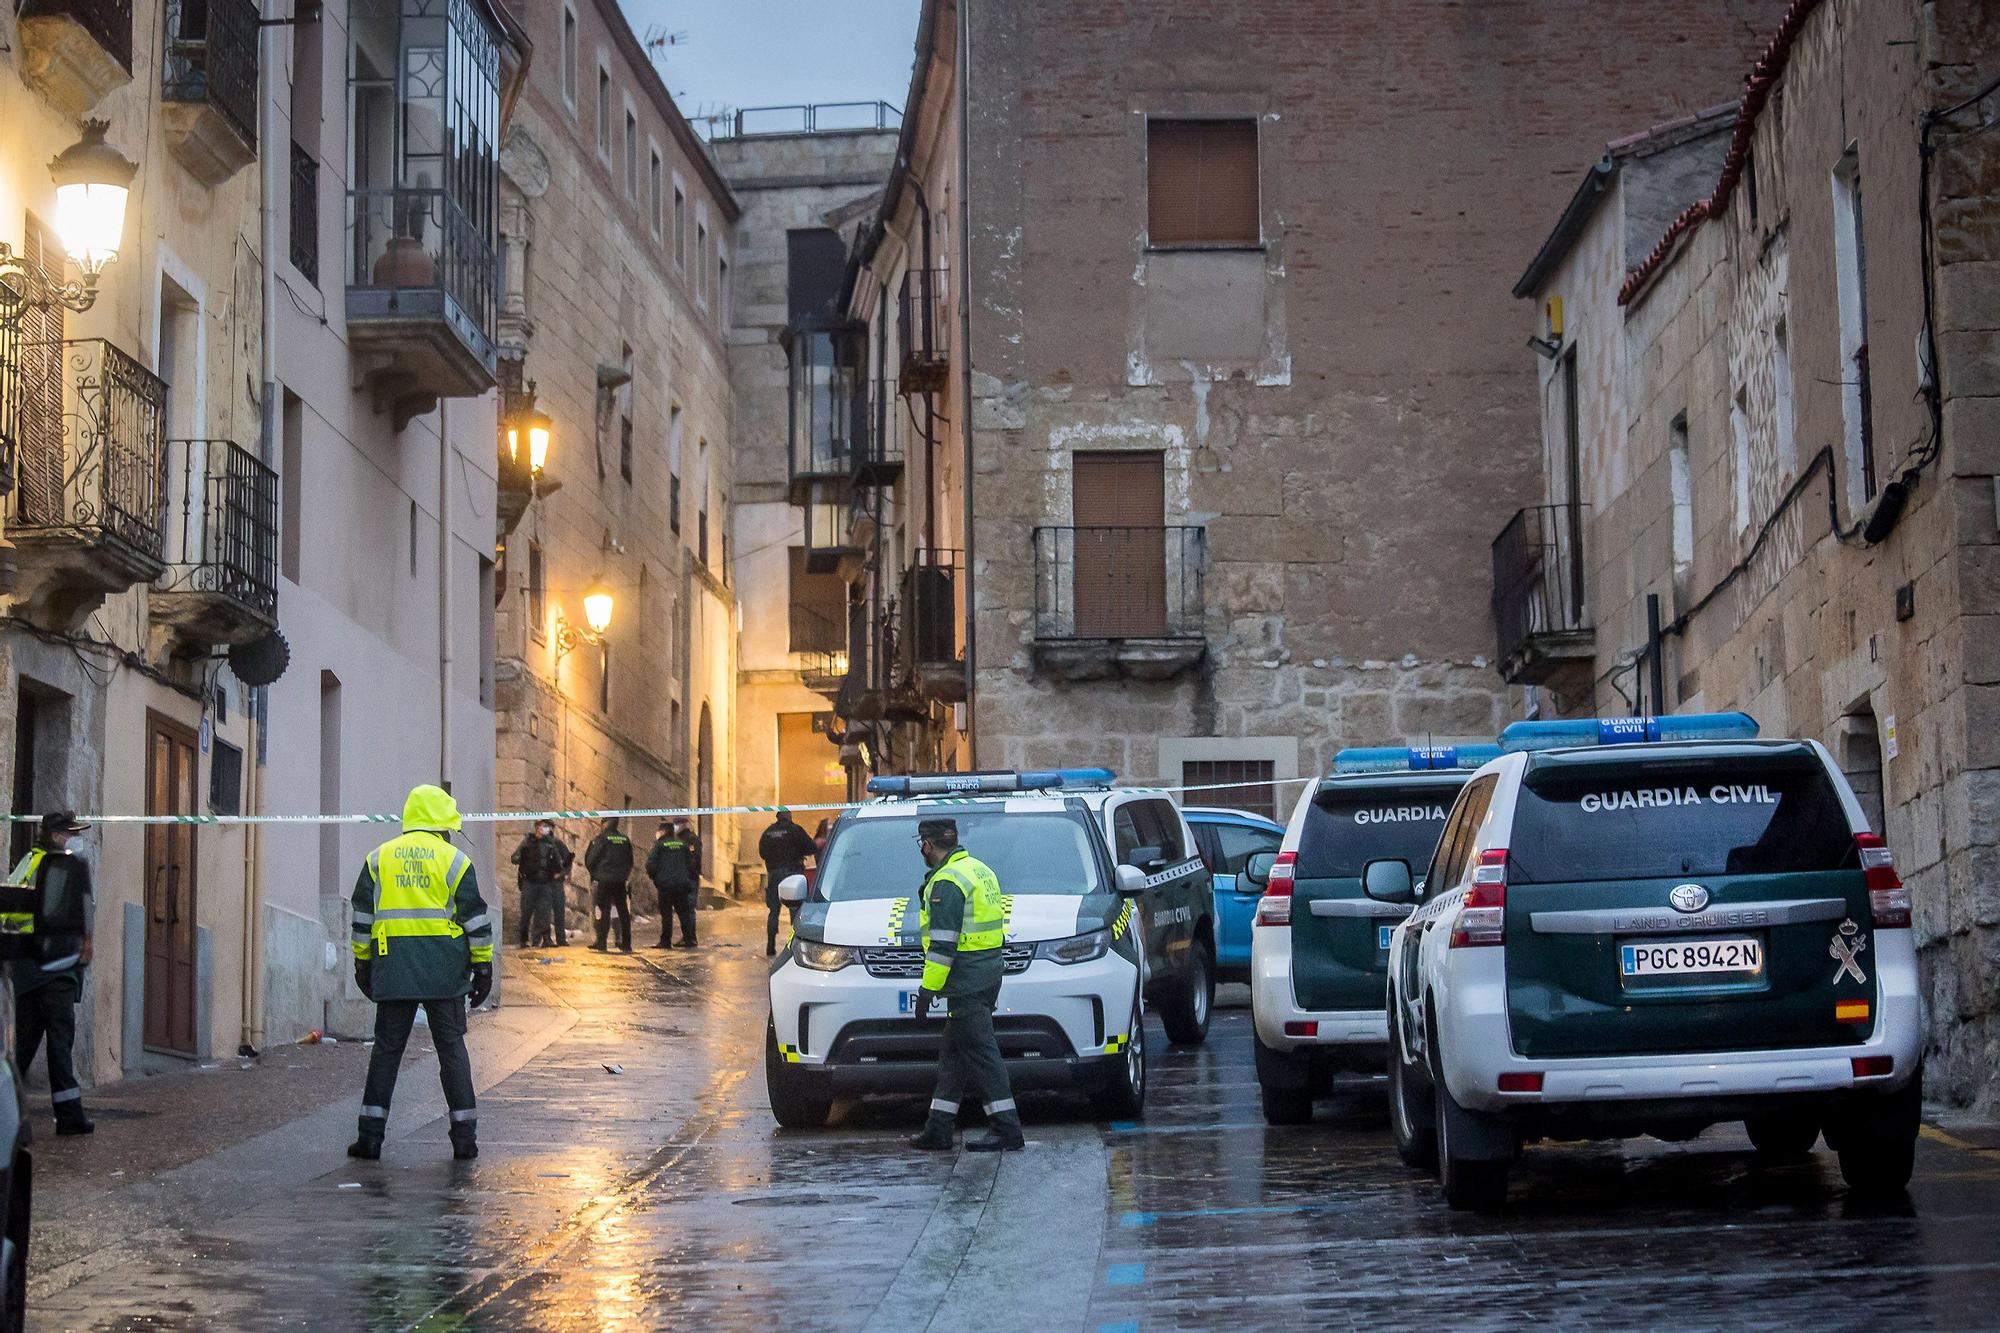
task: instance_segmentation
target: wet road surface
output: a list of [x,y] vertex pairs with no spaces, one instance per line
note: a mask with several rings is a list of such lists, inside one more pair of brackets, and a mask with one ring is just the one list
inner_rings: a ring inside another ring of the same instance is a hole
[[1024,1098],[1030,1147],[1004,1159],[909,1154],[901,1144],[921,1118],[921,1098],[846,1105],[823,1132],[778,1131],[765,1104],[761,1059],[765,1006],[758,910],[703,914],[703,949],[605,957],[574,948],[510,960],[533,977],[510,993],[540,993],[574,1013],[565,1030],[480,1096],[481,1159],[452,1163],[428,1065],[407,1068],[381,1164],[324,1157],[351,1129],[351,1107],[300,1124],[302,1174],[280,1182],[244,1178],[241,1207],[119,1238],[93,1259],[38,1273],[31,1327],[54,1329],[1082,1328],[1608,1325],[1961,1327],[2000,1322],[2000,1157],[1927,1136],[1908,1203],[1874,1211],[1849,1204],[1830,1153],[1782,1169],[1755,1166],[1740,1131],[1714,1131],[1693,1142],[1531,1148],[1504,1216],[1471,1218],[1446,1211],[1431,1180],[1402,1168],[1390,1148],[1379,1084],[1345,1084],[1306,1128],[1267,1129],[1259,1114],[1246,1009],[1220,1009],[1206,1047],[1175,1051],[1150,1023],[1151,1095],[1143,1124],[1096,1124],[1080,1099]]

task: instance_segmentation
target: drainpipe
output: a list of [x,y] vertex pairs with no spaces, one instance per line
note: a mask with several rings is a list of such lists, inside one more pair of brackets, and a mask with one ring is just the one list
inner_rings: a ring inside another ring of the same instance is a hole
[[976,662],[977,614],[975,568],[973,433],[973,408],[970,330],[971,326],[969,291],[972,282],[970,234],[969,182],[970,40],[969,8],[973,0],[957,0],[958,25],[956,94],[960,108],[958,183],[960,275],[958,294],[962,398],[960,411],[962,444],[963,534],[967,607],[965,659],[968,769],[979,770],[976,721]]
[[451,631],[452,602],[449,576],[450,508],[450,461],[452,452],[449,434],[448,399],[440,399],[438,411],[438,426],[440,445],[438,508],[439,546],[437,568],[438,624],[439,724],[438,782],[447,791],[452,791],[451,743],[452,739],[449,695],[453,657],[453,637]]

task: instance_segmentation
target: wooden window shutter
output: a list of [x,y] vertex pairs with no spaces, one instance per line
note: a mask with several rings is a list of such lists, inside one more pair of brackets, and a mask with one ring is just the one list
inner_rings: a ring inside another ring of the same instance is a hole
[[1258,129],[1255,120],[1153,120],[1148,122],[1148,240],[1154,246],[1240,246],[1260,244],[1258,153]]
[[[64,359],[65,313],[60,306],[36,306],[24,312],[18,336],[17,444],[19,453],[18,511],[23,521],[38,524],[58,523],[64,518]],[[65,277],[63,253],[37,219],[30,218],[25,229],[23,257],[57,283]]]

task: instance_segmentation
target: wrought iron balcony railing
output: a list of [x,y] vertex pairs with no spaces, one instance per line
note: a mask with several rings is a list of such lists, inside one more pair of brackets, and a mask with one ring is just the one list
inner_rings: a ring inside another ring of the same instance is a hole
[[900,391],[905,394],[930,392],[943,388],[948,376],[951,318],[948,275],[943,269],[912,269],[903,274],[898,303],[898,340],[901,351]]
[[1035,637],[1043,641],[1083,639],[1200,639],[1204,634],[1205,529],[1199,526],[1104,526],[1100,527],[1037,527],[1033,533],[1035,576]]
[[883,101],[801,104],[746,108],[703,119],[710,127],[711,137],[719,139],[840,132],[900,129],[902,110]]
[[1534,506],[1517,512],[1492,544],[1492,602],[1500,670],[1507,679],[1521,683],[1540,683],[1566,658],[1588,657],[1593,650],[1594,637],[1585,600],[1585,569],[1582,537],[1589,506],[1579,505]]
[[909,667],[921,671],[926,665],[956,664],[962,659],[958,590],[961,568],[961,552],[949,550],[933,550],[920,553],[916,562],[904,574],[902,602],[904,630],[901,639]]
[[309,280],[317,284],[319,277],[319,163],[317,155],[293,141],[290,153],[290,186],[289,253],[291,263]]
[[44,18],[66,18],[74,22],[92,37],[99,46],[121,66],[128,75],[132,72],[133,48],[133,0],[20,0],[16,13],[21,20]]
[[814,607],[796,604],[790,608],[790,648],[802,658],[801,673],[805,685],[809,690],[831,697],[838,694],[849,670],[848,638],[849,630],[844,618],[835,618]]
[[278,489],[276,473],[239,445],[227,440],[169,440],[166,444],[167,525],[164,555],[169,571],[158,585],[163,591],[214,594],[270,618],[275,616],[277,599]]
[[142,559],[159,561],[163,547],[163,492],[161,471],[166,387],[159,378],[108,341],[92,339],[19,345],[16,364],[0,369],[0,421],[12,421],[18,444],[18,483],[8,535],[59,534],[87,543],[114,542]]
[[911,406],[899,398],[895,381],[879,380],[867,383],[860,391],[862,399],[859,405],[863,429],[857,440],[853,455],[854,481],[864,487],[891,487],[903,473],[907,448],[906,442],[913,432],[910,417]]
[[349,247],[347,281],[350,319],[381,315],[412,317],[437,312],[440,296],[450,304],[441,312],[463,325],[463,333],[479,342],[490,378],[494,360],[491,339],[495,316],[497,269],[494,249],[481,228],[450,194],[440,188],[349,190]]
[[166,0],[166,54],[162,90],[163,101],[178,103],[206,103],[220,113],[247,146],[254,148],[258,140],[256,121],[257,117],[259,13],[251,0]]

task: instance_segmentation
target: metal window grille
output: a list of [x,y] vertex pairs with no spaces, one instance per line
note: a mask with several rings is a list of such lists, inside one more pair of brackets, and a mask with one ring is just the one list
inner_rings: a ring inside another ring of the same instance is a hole
[[[1275,819],[1277,807],[1276,789],[1274,785],[1274,762],[1269,760],[1183,760],[1181,768],[1183,786],[1210,787],[1215,789],[1186,793],[1185,804],[1231,807]],[[1215,784],[1236,784],[1219,787]]]

